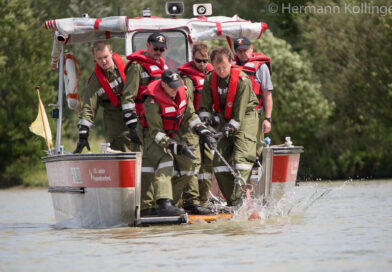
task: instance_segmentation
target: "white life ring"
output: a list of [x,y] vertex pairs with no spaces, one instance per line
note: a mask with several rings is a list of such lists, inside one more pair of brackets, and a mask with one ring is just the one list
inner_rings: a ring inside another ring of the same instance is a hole
[[68,107],[74,111],[81,107],[81,99],[77,89],[79,83],[80,77],[80,66],[79,62],[76,57],[71,54],[65,54],[64,76],[64,80],[65,86],[66,96]]

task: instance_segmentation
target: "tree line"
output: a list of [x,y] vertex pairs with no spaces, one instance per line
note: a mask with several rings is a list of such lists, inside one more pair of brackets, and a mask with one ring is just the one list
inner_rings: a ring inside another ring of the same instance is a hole
[[[230,6],[223,1],[212,0],[213,15],[232,16],[236,13],[242,18],[258,22],[267,22],[270,28],[254,44],[255,52],[262,52],[272,58],[272,71],[274,105],[271,137],[273,144],[281,144],[286,136],[291,136],[294,144],[304,146],[305,151],[301,156],[299,180],[365,178],[391,178],[392,150],[392,68],[392,13],[380,14],[373,12],[344,13],[344,5],[359,6],[365,1],[310,1],[306,5],[322,12],[327,7],[340,7],[340,13],[316,12],[294,12],[305,5],[303,1],[288,1],[246,0],[231,2]],[[37,100],[34,86],[41,85],[41,95],[45,106],[57,102],[58,73],[51,71],[50,56],[54,33],[43,28],[43,21],[58,18],[79,17],[86,12],[93,18],[121,15],[132,17],[141,16],[142,8],[150,7],[153,15],[164,17],[164,1],[124,1],[92,0],[75,1],[23,0],[0,0],[0,186],[8,186],[22,183],[31,169],[42,166],[41,157],[45,155],[45,146],[43,141],[29,132],[28,128],[37,113]],[[82,71],[80,91],[94,68],[88,44],[67,47],[80,60]],[[67,109],[64,113],[64,135],[77,141],[77,116]],[[184,1],[186,18],[192,17],[192,5],[200,1]],[[376,7],[392,5],[386,0],[365,2]],[[51,119],[52,130],[55,134],[55,121]],[[211,41],[212,47],[223,42]],[[102,132],[98,123],[97,133]]]

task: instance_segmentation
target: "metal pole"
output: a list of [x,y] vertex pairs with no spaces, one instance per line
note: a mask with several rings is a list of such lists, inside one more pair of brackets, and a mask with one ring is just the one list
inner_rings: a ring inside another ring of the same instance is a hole
[[59,113],[57,123],[56,145],[56,154],[60,154],[62,152],[61,149],[61,145],[62,125],[63,105],[63,101],[64,83],[64,43],[62,43],[61,46],[59,69],[59,82],[58,103],[58,107]]

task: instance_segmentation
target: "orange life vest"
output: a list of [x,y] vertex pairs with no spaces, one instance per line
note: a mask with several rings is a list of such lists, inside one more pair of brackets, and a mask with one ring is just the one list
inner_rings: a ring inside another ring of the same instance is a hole
[[[260,53],[253,53],[252,59],[251,57],[248,61],[248,62],[241,66],[243,71],[247,74],[250,79],[252,83],[252,89],[255,93],[259,101],[258,107],[257,105],[256,107],[257,109],[263,106],[263,96],[261,88],[260,83],[256,81],[256,72],[260,66],[264,63],[266,63],[270,71],[270,73],[272,73],[271,66],[271,59],[268,57]],[[235,65],[240,65],[240,61],[237,55],[235,55],[233,63]]]
[[[186,108],[188,103],[184,86],[178,88],[177,95],[176,93],[175,101],[170,97],[166,94],[161,85],[161,80],[157,80],[149,84],[143,96],[152,96],[154,100],[151,102],[157,102],[161,110],[161,114],[163,129],[168,136],[172,138],[175,136],[178,129],[180,125]],[[141,124],[145,127],[149,127],[144,115],[143,115],[141,119]]]
[[[194,85],[194,96],[193,103],[196,111],[198,111],[199,110],[202,92],[203,87],[204,83],[204,79],[206,75],[195,68],[194,65],[193,61],[186,63],[178,68],[178,72],[179,71],[181,75],[185,75],[189,76],[192,80]],[[207,65],[207,72],[213,70],[213,66],[209,63]]]
[[[103,72],[101,67],[97,64],[96,65],[94,71],[95,74],[100,84],[108,97],[114,106],[115,107],[119,107],[121,104],[121,100],[113,91],[104,73]],[[112,56],[115,63],[120,73],[123,85],[125,82],[125,76],[124,69],[125,65],[122,59],[118,54],[114,53],[113,52]]]

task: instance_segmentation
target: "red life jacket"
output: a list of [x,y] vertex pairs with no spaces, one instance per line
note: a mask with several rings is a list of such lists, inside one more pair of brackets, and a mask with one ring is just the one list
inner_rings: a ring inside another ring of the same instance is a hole
[[[146,50],[139,50],[126,57],[129,61],[125,69],[126,72],[131,62],[136,62],[142,65],[145,70],[146,70],[150,77],[150,82],[161,78],[162,72],[167,68],[164,59],[161,57],[158,62],[150,58],[145,55]],[[148,86],[139,84],[138,93],[135,102],[136,111],[139,116],[142,116],[144,113],[144,100],[142,96]]]
[[[100,84],[108,97],[114,106],[115,107],[119,107],[121,104],[121,99],[115,95],[106,77],[101,68],[97,63],[94,70],[94,72]],[[120,73],[123,85],[124,83],[125,85],[125,76],[124,69],[125,65],[122,59],[118,54],[114,53],[113,52],[112,56],[115,63]]]
[[[194,85],[194,99],[193,103],[196,111],[198,111],[200,106],[201,96],[204,83],[204,79],[206,75],[195,68],[194,65],[193,61],[186,63],[178,68],[178,72],[179,71],[181,75],[185,75],[189,76],[192,80]],[[213,66],[209,63],[207,65],[207,72],[213,70]]]
[[[233,107],[239,78],[241,70],[241,68],[233,67],[232,66],[228,89],[226,100],[225,110],[224,115],[225,119],[230,120],[232,115]],[[220,113],[221,111],[221,106],[219,101],[218,84],[218,77],[215,71],[213,71],[212,74],[211,85],[211,89],[213,101],[213,105],[215,110],[215,112]]]
[[[186,108],[188,103],[184,86],[180,87],[177,92],[175,99],[175,101],[165,93],[161,85],[161,80],[157,80],[149,84],[144,94],[146,96],[152,96],[155,101],[159,104],[161,110],[161,114],[163,126],[163,129],[168,136],[172,138],[176,135],[176,131],[177,131],[180,125]],[[144,127],[148,127],[148,122],[147,124],[144,114],[141,119],[141,123]]]
[[[271,59],[268,57],[260,53],[253,53],[253,57],[248,60],[248,62],[241,66],[243,71],[247,74],[250,79],[252,83],[252,89],[255,93],[259,101],[259,105],[256,107],[257,109],[263,106],[263,96],[260,84],[256,80],[256,72],[260,66],[264,63],[266,63],[270,71],[270,73],[272,73],[271,66]],[[233,63],[235,65],[240,65],[240,61],[237,55],[235,55]]]

